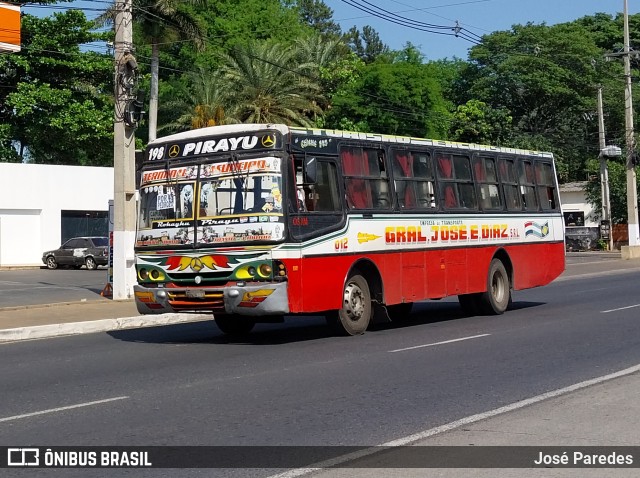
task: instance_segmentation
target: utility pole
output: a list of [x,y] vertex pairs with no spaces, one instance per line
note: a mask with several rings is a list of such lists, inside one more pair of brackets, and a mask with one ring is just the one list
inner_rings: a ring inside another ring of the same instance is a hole
[[625,126],[626,148],[627,196],[628,231],[629,241],[629,245],[622,248],[622,257],[627,259],[640,257],[640,236],[638,226],[638,214],[635,165],[634,163],[635,146],[632,101],[631,73],[630,64],[629,29],[628,16],[628,0],[624,0],[624,64],[625,86]]
[[599,86],[597,92],[597,108],[598,120],[599,142],[600,178],[601,187],[602,221],[602,226],[608,225],[608,250],[613,250],[613,239],[611,225],[611,216],[610,197],[607,160],[604,121],[602,93],[602,86]]
[[113,300],[122,300],[131,298],[133,294],[133,285],[135,281],[134,250],[135,232],[135,144],[134,127],[125,119],[130,88],[124,73],[126,60],[125,55],[132,51],[132,0],[116,0],[115,35],[115,103],[114,126],[114,219],[113,242]]

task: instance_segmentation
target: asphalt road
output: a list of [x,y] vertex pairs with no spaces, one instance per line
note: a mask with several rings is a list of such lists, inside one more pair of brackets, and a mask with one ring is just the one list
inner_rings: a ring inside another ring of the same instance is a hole
[[[514,309],[499,317],[465,317],[454,299],[418,304],[408,326],[380,325],[360,337],[331,337],[319,318],[281,324],[259,325],[246,342],[234,342],[220,334],[211,322],[0,345],[2,396],[0,403],[0,445],[352,445],[375,445],[640,363],[640,328],[637,289],[640,271],[559,281],[542,288],[514,293]],[[268,476],[274,470],[153,470],[146,472],[137,469],[132,476]],[[106,476],[98,470],[59,470],[47,476]]]
[[96,270],[87,270],[83,268],[78,270],[61,268],[54,270],[44,269],[0,270],[0,307],[10,307],[28,305],[33,305],[85,300],[97,300],[102,298],[100,294],[107,282],[107,268],[101,266]]

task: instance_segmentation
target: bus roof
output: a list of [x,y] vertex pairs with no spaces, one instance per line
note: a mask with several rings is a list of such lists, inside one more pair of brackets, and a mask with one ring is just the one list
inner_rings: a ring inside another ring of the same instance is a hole
[[470,143],[465,143],[441,140],[379,134],[323,129],[309,129],[305,128],[291,127],[290,130],[295,133],[313,136],[322,136],[358,140],[366,140],[387,143],[393,143],[405,146],[414,145],[447,148],[451,148],[474,151],[479,151],[494,152],[506,154],[514,154],[553,158],[553,154],[549,152],[544,152],[533,150],[527,150]]
[[356,140],[364,140],[408,146],[412,145],[445,148],[452,148],[464,150],[493,152],[507,154],[514,154],[553,158],[553,153],[487,145],[411,137],[369,133],[354,132],[337,130],[294,127],[290,127],[283,124],[257,124],[249,123],[243,124],[221,125],[186,131],[155,139],[149,145],[174,141],[180,141],[199,138],[208,136],[221,135],[267,130],[275,130],[285,135],[289,132],[309,136],[323,136]]
[[238,124],[214,126],[202,128],[176,133],[172,135],[157,138],[148,144],[151,145],[158,143],[163,143],[175,141],[180,141],[199,138],[208,136],[221,135],[229,135],[231,134],[266,130],[265,129],[278,131],[284,135],[288,134],[291,130],[288,126],[281,124],[257,124],[249,123],[247,124]]

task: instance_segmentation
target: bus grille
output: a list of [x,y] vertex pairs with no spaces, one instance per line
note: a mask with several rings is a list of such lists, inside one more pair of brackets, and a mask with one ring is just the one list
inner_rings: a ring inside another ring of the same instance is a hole
[[174,310],[183,311],[189,310],[204,311],[224,311],[224,306],[223,291],[205,291],[203,297],[188,297],[186,290],[177,290],[171,291],[167,290],[168,302]]

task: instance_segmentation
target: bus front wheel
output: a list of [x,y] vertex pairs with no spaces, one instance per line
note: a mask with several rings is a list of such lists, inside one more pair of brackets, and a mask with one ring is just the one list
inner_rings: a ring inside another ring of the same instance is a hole
[[219,329],[225,334],[233,336],[240,336],[248,334],[254,327],[256,323],[255,320],[243,316],[218,314],[214,316],[214,320]]
[[347,335],[359,335],[365,332],[370,322],[372,314],[372,307],[370,291],[368,284],[365,278],[357,274],[351,276],[346,282],[344,287],[343,294],[342,308],[331,314],[328,318],[329,323],[335,326],[340,333]]
[[504,313],[507,309],[511,300],[511,289],[509,276],[503,263],[498,259],[493,259],[490,264],[487,280],[487,291],[480,296],[480,305],[483,312],[492,315],[499,315]]

